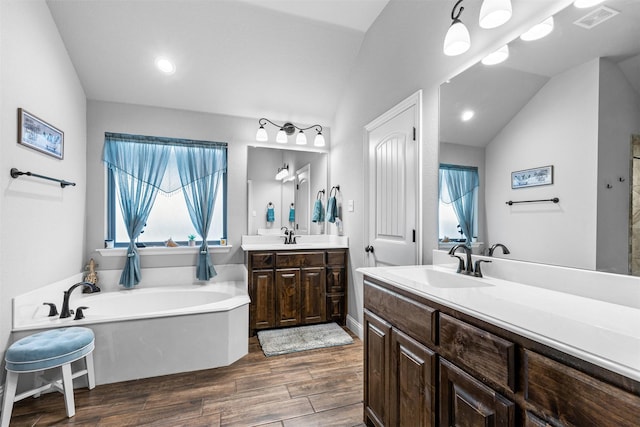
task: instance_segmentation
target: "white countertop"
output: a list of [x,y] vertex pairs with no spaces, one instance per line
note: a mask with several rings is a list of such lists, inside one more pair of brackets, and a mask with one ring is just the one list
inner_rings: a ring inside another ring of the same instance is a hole
[[414,266],[365,268],[357,269],[360,273],[389,283],[500,327],[554,348],[640,382],[640,309],[563,292],[490,277],[478,278],[462,275],[444,266]]
[[329,249],[348,248],[348,236],[326,235],[295,235],[297,242],[296,244],[283,244],[284,236],[278,235],[264,235],[262,236],[242,236],[242,241],[241,248],[245,251],[283,250]]

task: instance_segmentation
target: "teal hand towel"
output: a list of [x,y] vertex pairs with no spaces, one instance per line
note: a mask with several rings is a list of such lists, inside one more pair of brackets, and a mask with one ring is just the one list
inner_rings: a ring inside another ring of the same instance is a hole
[[324,221],[324,210],[321,199],[317,199],[314,204],[313,212],[312,217],[312,222],[316,223],[320,223]]
[[337,202],[335,196],[329,198],[327,206],[327,212],[326,217],[328,222],[334,223],[338,215],[338,211]]
[[275,217],[274,208],[272,207],[268,207],[267,210],[267,222],[273,222],[275,221]]
[[289,221],[291,222],[295,222],[295,209],[292,207],[291,206],[289,213]]

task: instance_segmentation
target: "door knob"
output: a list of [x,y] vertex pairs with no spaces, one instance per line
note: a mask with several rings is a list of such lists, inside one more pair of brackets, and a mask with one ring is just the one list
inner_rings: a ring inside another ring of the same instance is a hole
[[374,251],[374,247],[370,245],[366,247],[365,248],[365,252],[369,253],[373,253]]

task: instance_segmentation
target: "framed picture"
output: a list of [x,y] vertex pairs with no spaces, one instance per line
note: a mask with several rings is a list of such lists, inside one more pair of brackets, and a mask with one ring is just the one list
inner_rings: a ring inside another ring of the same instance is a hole
[[513,172],[511,174],[511,188],[514,189],[553,184],[553,166],[547,166],[524,170]]
[[59,159],[63,159],[64,147],[64,133],[60,130],[42,120],[23,109],[19,107],[18,112],[18,143],[52,156]]

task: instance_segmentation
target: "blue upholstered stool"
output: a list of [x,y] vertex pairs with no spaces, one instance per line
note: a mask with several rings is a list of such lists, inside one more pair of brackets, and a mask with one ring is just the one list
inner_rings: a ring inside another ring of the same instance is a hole
[[[70,327],[41,332],[25,337],[12,344],[6,352],[5,358],[7,374],[4,390],[0,426],[5,427],[9,425],[13,403],[30,396],[37,395],[51,388],[58,390],[64,394],[67,416],[71,417],[75,415],[75,409],[73,389],[73,379],[87,374],[89,389],[95,388],[95,379],[92,353],[94,349],[94,334],[91,329],[82,327]],[[61,366],[62,374],[61,385],[59,380],[15,396],[19,374],[23,373],[41,371]],[[71,373],[71,363],[85,357],[86,369]]]

